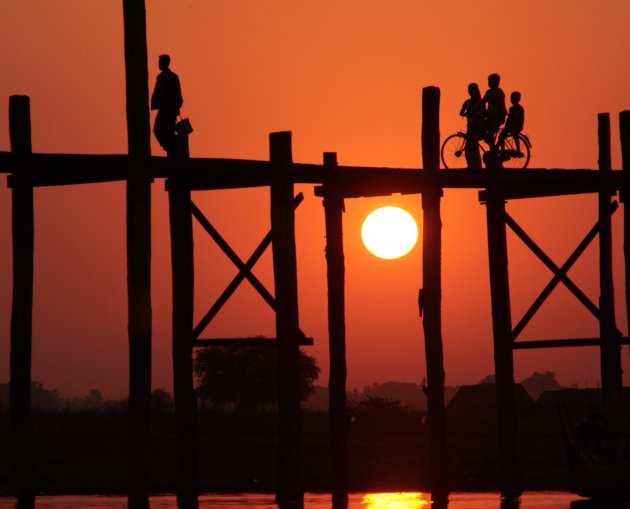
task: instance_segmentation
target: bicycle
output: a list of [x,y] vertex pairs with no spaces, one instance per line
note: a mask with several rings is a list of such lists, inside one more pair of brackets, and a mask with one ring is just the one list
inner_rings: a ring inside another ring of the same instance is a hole
[[[501,146],[496,149],[498,157],[504,168],[513,169],[522,169],[526,168],[530,160],[531,152],[531,143],[528,136],[519,132],[518,137],[518,150],[515,137],[511,135],[506,136],[501,143]],[[442,145],[440,154],[443,166],[447,169],[467,169],[468,165],[465,156],[466,132],[460,131],[447,137]],[[483,139],[478,142],[483,161],[483,155],[490,150],[489,146]],[[501,131],[499,130],[494,140],[499,140]]]

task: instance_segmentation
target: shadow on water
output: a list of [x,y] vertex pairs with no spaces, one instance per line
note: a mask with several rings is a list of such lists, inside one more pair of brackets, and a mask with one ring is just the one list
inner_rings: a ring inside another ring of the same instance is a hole
[[502,498],[500,502],[500,509],[519,509],[521,504],[520,502],[520,498],[512,498],[508,497],[506,498]]

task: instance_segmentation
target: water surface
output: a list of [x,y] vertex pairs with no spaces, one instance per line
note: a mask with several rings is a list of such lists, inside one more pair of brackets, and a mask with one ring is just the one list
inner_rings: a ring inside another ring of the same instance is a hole
[[[521,498],[518,504],[502,504],[498,493],[452,493],[446,509],[609,509],[598,505],[594,505],[575,495],[564,492],[527,492]],[[429,495],[420,493],[354,493],[349,496],[348,509],[428,509],[432,507]],[[36,509],[126,509],[126,498],[119,496],[43,496],[37,498]],[[273,495],[263,494],[214,494],[199,497],[200,509],[220,508],[231,509],[239,508],[252,509],[278,509]],[[306,493],[304,501],[304,509],[332,509],[330,494],[318,494]],[[175,495],[151,496],[151,509],[177,509]],[[14,509],[15,499],[0,498],[0,509]]]

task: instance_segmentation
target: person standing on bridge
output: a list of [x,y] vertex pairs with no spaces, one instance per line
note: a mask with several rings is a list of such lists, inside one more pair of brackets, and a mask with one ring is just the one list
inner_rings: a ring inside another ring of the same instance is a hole
[[467,163],[469,169],[481,169],[481,159],[479,149],[479,142],[483,137],[484,133],[485,111],[485,107],[481,97],[479,87],[477,83],[470,83],[468,86],[469,99],[464,102],[460,111],[460,115],[466,117],[467,121],[466,143],[464,150]]
[[178,147],[178,138],[175,129],[176,121],[183,103],[180,82],[178,76],[170,70],[170,56],[166,54],[159,55],[158,65],[161,72],[157,77],[155,87],[151,99],[151,110],[158,110],[155,120],[153,131],[159,143],[169,156],[175,155]]

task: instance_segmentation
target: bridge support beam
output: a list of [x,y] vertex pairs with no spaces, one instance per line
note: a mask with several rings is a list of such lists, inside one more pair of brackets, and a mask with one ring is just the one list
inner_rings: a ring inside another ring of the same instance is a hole
[[448,498],[448,461],[446,445],[445,410],[444,397],[445,375],[443,360],[441,293],[441,202],[442,190],[437,181],[429,177],[437,177],[439,169],[439,119],[440,89],[435,87],[425,87],[422,94],[422,143],[423,165],[427,178],[427,184],[422,193],[423,221],[423,255],[422,268],[423,286],[420,292],[420,312],[423,317],[423,323],[427,377],[427,400],[430,444],[431,484],[432,499],[440,504]]
[[621,144],[622,166],[623,179],[620,191],[620,198],[624,205],[623,209],[624,233],[623,247],[624,257],[625,279],[626,315],[628,324],[630,324],[630,109],[619,113],[619,123]]
[[347,415],[346,384],[347,376],[346,353],[345,302],[345,274],[343,240],[343,220],[344,202],[342,197],[335,191],[334,174],[337,169],[337,160],[336,153],[324,153],[324,199],[326,243],[325,251],[327,266],[329,348],[330,367],[329,382],[329,407],[333,502],[347,502],[348,497],[347,474]]
[[[35,508],[35,496],[36,492],[33,465],[31,398],[32,319],[34,265],[34,225],[33,188],[23,170],[18,167],[14,175],[12,190],[13,283],[13,291],[10,336],[10,412],[12,460],[17,483],[18,508]],[[30,101],[29,96],[11,96],[9,104],[9,117],[11,150],[19,164],[20,159],[28,156],[32,151],[31,134]]]
[[300,399],[299,368],[299,335],[298,304],[293,185],[290,173],[292,166],[291,132],[270,133],[270,157],[272,168],[271,201],[272,250],[274,279],[276,294],[276,332],[278,340],[278,407],[279,415],[276,501],[281,504],[303,502],[302,429]]
[[194,303],[194,250],[190,190],[175,178],[168,181],[170,231],[171,231],[171,253],[173,294],[172,343],[175,410],[177,440],[177,500],[179,509],[196,509],[198,505],[198,456],[197,403],[193,379],[193,339],[192,335]]
[[611,170],[611,152],[610,117],[608,113],[598,114],[599,168],[601,175],[601,186],[598,196],[598,207],[600,230],[599,235],[600,271],[600,336],[601,340],[600,353],[600,359],[603,403],[606,411],[606,419],[609,425],[616,426],[621,425],[622,413],[622,387],[621,346],[617,341],[617,331],[615,319],[613,277],[612,264],[612,233],[611,216],[609,212],[611,205],[611,188],[609,183]]
[[[500,472],[499,479],[501,495],[507,498],[517,497],[522,493],[518,446],[518,436],[513,359],[511,313],[508,271],[508,260],[505,215],[505,202],[502,193],[496,189],[487,189],[487,226],[492,318],[495,372],[497,421],[500,456],[499,468]],[[504,171],[500,169],[488,169],[488,171]]]
[[151,179],[148,168],[150,154],[150,127],[145,5],[144,0],[123,0],[124,33],[124,47],[126,78],[126,107],[128,139],[128,152],[133,166],[127,182],[126,194],[127,206],[127,278],[128,300],[129,370],[129,483],[128,504],[131,509],[149,509],[149,451],[151,380],[152,324],[151,291]]

